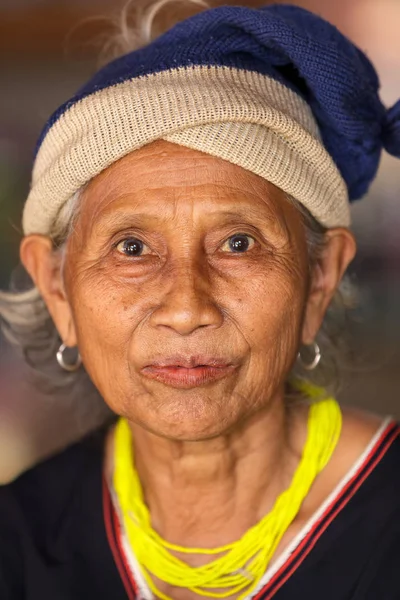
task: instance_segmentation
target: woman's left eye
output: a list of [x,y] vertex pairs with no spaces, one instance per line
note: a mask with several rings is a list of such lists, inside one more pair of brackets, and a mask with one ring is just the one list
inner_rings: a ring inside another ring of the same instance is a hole
[[144,255],[149,253],[149,248],[144,242],[139,239],[135,238],[129,238],[120,242],[116,247],[118,251],[126,256],[131,257],[136,257]]
[[222,247],[222,251],[226,252],[237,253],[244,253],[250,250],[254,246],[255,242],[254,238],[248,234],[238,233],[228,238],[224,243]]

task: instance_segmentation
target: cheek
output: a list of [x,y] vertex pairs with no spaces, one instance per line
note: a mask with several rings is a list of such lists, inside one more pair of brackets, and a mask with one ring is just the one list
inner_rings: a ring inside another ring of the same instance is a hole
[[[143,392],[140,380],[135,376],[135,369],[141,358],[150,355],[162,345],[168,346],[164,333],[155,331],[148,325],[151,313],[163,299],[163,292],[166,288],[165,274],[142,281],[124,281],[108,269],[103,269],[97,265],[80,265],[75,268],[67,286],[68,295],[71,301],[80,352],[89,375],[101,394],[115,412],[121,413],[121,406],[133,395],[138,398]],[[253,396],[264,396],[266,381],[273,387],[289,370],[292,358],[296,349],[304,302],[304,281],[283,261],[277,261],[264,269],[258,265],[250,266],[236,277],[224,277],[218,274],[211,283],[209,290],[213,300],[226,316],[220,329],[209,334],[213,341],[213,350],[227,345],[243,358],[248,367],[242,371],[239,379],[235,384],[238,392],[248,403]]]
[[72,308],[79,348],[86,367],[93,379],[112,374],[116,375],[116,371],[128,370],[128,360],[130,342],[133,331],[145,316],[147,307],[140,285],[118,281],[107,271],[91,266],[74,270],[74,275],[67,289]]
[[[71,301],[80,349],[83,357],[87,349],[101,361],[106,360],[110,353],[128,358],[130,345],[146,347],[146,318],[162,300],[165,283],[163,274],[145,281],[132,280],[127,281],[117,277],[114,273],[95,264],[76,267],[68,290]],[[264,269],[258,264],[248,266],[242,273],[237,273],[232,277],[215,276],[209,291],[212,299],[227,316],[225,330],[232,330],[232,323],[254,353],[283,343],[292,334],[296,335],[301,322],[304,305],[304,280],[292,261],[276,259]]]
[[264,405],[265,399],[270,397],[279,386],[283,384],[292,368],[298,349],[305,304],[305,296],[304,281],[291,277],[286,271],[285,275],[271,271],[268,275],[250,278],[241,302],[236,305],[238,324],[244,336],[251,351],[245,378],[243,382],[243,396],[254,399],[256,405]]
[[304,282],[305,280],[300,271],[293,266],[294,261],[288,265],[286,261],[275,261],[275,263],[264,270],[254,270],[242,278],[238,285],[236,294],[237,300],[232,303],[231,307],[232,313],[239,327],[248,340],[253,352],[263,352],[265,357],[266,350],[276,351],[284,344],[293,345],[299,334],[304,311],[306,294]]

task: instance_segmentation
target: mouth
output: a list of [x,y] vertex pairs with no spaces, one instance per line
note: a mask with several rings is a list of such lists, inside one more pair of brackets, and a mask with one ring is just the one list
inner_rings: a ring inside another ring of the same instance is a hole
[[164,360],[155,361],[141,369],[142,374],[147,378],[155,380],[171,387],[183,389],[191,389],[217,381],[229,375],[236,369],[235,365],[219,358],[205,357],[172,357]]

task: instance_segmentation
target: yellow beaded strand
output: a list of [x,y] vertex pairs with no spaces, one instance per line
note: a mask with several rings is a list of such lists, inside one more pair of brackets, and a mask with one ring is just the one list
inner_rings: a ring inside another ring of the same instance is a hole
[[[307,439],[303,450],[303,454],[290,486],[277,499],[271,511],[245,533],[238,541],[214,549],[196,548],[187,548],[172,544],[161,538],[152,527],[150,513],[144,501],[142,488],[134,463],[133,447],[130,429],[126,420],[120,419],[117,424],[115,434],[114,462],[115,466],[113,483],[125,531],[145,579],[153,593],[163,600],[172,600],[157,588],[152,579],[152,574],[169,585],[183,588],[209,598],[224,598],[240,593],[238,600],[243,599],[255,588],[264,574],[273,555],[283,535],[297,514],[315,478],[328,462],[337,444],[340,435],[342,422],[340,407],[334,398],[328,398],[312,403],[309,410]],[[200,567],[191,567],[170,552],[189,554],[223,555]],[[321,390],[306,384],[299,384],[300,389],[313,399],[321,397]]]

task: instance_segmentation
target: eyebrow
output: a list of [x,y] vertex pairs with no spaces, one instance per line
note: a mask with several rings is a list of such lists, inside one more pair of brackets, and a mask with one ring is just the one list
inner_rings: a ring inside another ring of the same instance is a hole
[[225,217],[229,218],[233,220],[242,220],[243,218],[248,219],[249,217],[255,219],[265,222],[271,221],[276,222],[277,218],[272,213],[272,211],[268,211],[268,214],[261,215],[259,211],[253,207],[249,206],[244,209],[245,214],[240,214],[234,211],[222,211],[219,213]]
[[[103,229],[114,229],[120,227],[140,227],[151,222],[156,223],[165,222],[169,220],[168,218],[160,218],[158,214],[140,213],[124,210],[112,213],[111,211],[105,214],[101,215],[91,223],[91,229],[97,231]],[[216,211],[209,214],[216,217],[220,217],[232,223],[243,221],[247,222],[253,220],[265,224],[271,223],[277,225],[281,220],[278,215],[271,215],[272,211],[268,211],[269,214],[260,214],[260,211],[250,206],[245,206],[241,212],[229,210]]]
[[118,211],[113,213],[109,212],[99,216],[91,221],[91,230],[98,231],[104,229],[115,229],[121,227],[139,227],[150,221],[159,221],[156,215],[151,215],[144,213],[137,213],[125,210],[123,211]]
[[[165,218],[160,218],[160,211],[158,207],[164,205],[161,199],[152,209],[153,213],[145,212],[140,212],[141,199],[137,198],[132,207],[122,206],[111,209],[113,202],[110,203],[104,211],[98,209],[90,220],[89,230],[91,235],[93,231],[97,233],[106,230],[114,230],[121,227],[128,228],[139,228],[146,227],[150,224],[154,226],[162,222],[168,222],[168,216]],[[244,205],[234,200],[230,203],[234,206],[229,206],[228,198],[219,209],[218,207],[212,212],[208,211],[208,214],[223,218],[233,224],[241,221],[250,225],[262,225],[272,227],[276,230],[285,230],[287,227],[286,219],[280,210],[275,207],[273,201],[271,206],[269,202],[265,202],[262,207],[256,206],[251,202],[246,202]],[[235,210],[238,203],[239,205],[239,210]],[[203,210],[207,212],[207,206]],[[139,212],[135,212],[138,208]]]

